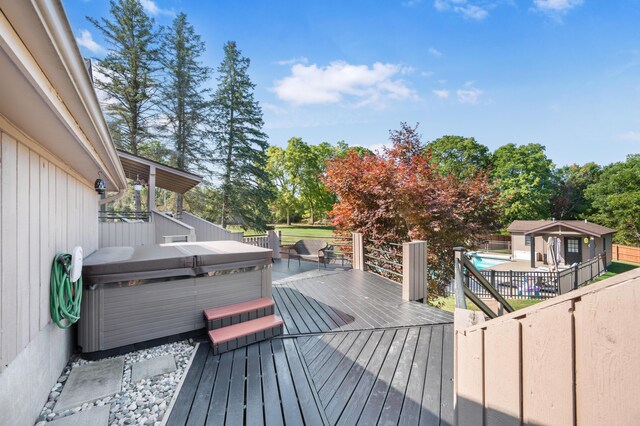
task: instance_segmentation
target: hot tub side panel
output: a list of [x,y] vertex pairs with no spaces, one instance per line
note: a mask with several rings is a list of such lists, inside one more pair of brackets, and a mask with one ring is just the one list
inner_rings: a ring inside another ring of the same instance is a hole
[[83,352],[101,351],[204,328],[203,309],[248,301],[258,298],[271,296],[271,269],[267,268],[246,272],[141,284],[131,286],[121,283],[112,283],[95,286],[94,290],[85,287],[78,338]]

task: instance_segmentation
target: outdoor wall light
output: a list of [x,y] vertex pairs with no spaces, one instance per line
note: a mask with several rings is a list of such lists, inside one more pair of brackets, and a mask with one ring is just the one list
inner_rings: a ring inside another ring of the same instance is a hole
[[142,189],[142,183],[139,178],[139,175],[137,175],[137,177],[135,181],[134,180],[134,185],[133,187],[135,191],[141,191]]
[[106,184],[102,178],[101,177],[101,173],[102,172],[98,171],[98,179],[95,180],[94,184],[94,188],[96,192],[100,195],[104,194],[106,190]]

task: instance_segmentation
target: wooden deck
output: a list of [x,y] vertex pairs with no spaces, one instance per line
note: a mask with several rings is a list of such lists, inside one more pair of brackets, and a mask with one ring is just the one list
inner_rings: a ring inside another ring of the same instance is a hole
[[451,314],[418,303],[402,301],[399,286],[374,275],[357,271],[347,271],[273,285],[277,311],[285,321],[287,335],[220,355],[214,356],[207,343],[200,344],[167,425],[282,425],[352,425],[359,424],[453,425],[453,335]]

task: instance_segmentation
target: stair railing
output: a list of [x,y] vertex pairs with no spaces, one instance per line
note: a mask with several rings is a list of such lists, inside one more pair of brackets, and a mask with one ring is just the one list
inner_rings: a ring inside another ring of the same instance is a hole
[[[456,308],[467,309],[466,302],[466,297],[472,302],[486,315],[491,318],[495,318],[502,314],[503,309],[510,313],[514,311],[514,309],[480,272],[471,262],[466,254],[466,249],[462,247],[454,247],[455,259],[455,300]],[[469,286],[464,285],[465,274],[465,270],[477,280],[478,284],[486,290],[500,305],[499,311],[497,314],[483,302],[483,300],[474,293]]]

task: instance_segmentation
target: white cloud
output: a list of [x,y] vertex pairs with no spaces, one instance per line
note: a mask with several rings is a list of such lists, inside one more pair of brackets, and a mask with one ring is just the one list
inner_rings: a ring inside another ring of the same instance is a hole
[[402,2],[402,6],[410,8],[415,7],[422,3],[424,1],[422,0],[409,0]]
[[640,132],[632,131],[628,131],[628,132],[618,135],[618,139],[623,141],[640,142]]
[[465,17],[471,19],[480,21],[486,18],[489,14],[487,10],[479,6],[473,5],[467,5],[463,6],[455,7],[453,10],[461,14]]
[[275,64],[280,65],[288,66],[300,63],[303,64],[307,64],[309,60],[305,57],[301,56],[302,57],[297,57],[284,60],[276,61]]
[[142,6],[145,11],[154,16],[163,15],[172,17],[175,16],[175,11],[172,9],[164,9],[157,6],[153,0],[139,0]]
[[423,71],[419,74],[423,77],[430,77],[434,75],[434,72],[432,71]]
[[449,98],[450,93],[449,90],[441,89],[443,90],[434,90],[432,91],[437,97],[442,98],[444,99]]
[[106,49],[95,41],[92,37],[92,34],[87,30],[81,30],[80,38],[76,37],[76,41],[78,45],[85,48],[94,54],[98,54],[97,55],[106,53]]
[[431,47],[428,49],[428,53],[433,56],[435,57],[439,57],[443,56],[442,52],[441,52],[435,48]]
[[434,0],[434,7],[439,11],[452,11],[459,14],[468,19],[480,21],[488,17],[489,13],[487,10],[495,6],[492,2],[473,0],[475,1],[467,0]]
[[562,16],[569,12],[570,10],[583,4],[583,0],[533,0],[534,7],[529,10],[544,14],[560,23],[562,22]]
[[482,90],[475,88],[467,88],[465,89],[460,89],[456,91],[456,94],[459,102],[463,104],[468,104],[475,105],[479,102],[479,97],[483,94]]
[[583,0],[533,0],[534,5],[538,10],[546,12],[565,12],[575,7],[579,6],[583,4]]
[[364,65],[353,65],[343,61],[335,61],[324,67],[319,67],[315,64],[310,65],[296,64],[291,67],[291,75],[277,81],[271,90],[276,93],[278,98],[292,104],[301,105],[342,103],[346,97],[355,102],[355,106],[371,105],[375,107],[382,107],[387,98],[399,100],[415,97],[414,91],[408,87],[402,79],[394,78],[403,73],[407,68],[397,64],[374,63],[371,67]]

